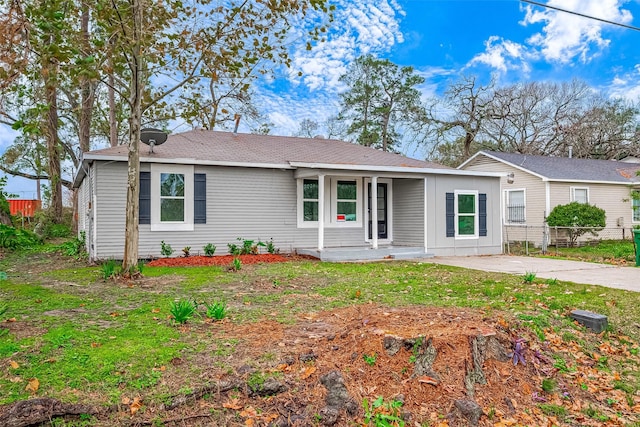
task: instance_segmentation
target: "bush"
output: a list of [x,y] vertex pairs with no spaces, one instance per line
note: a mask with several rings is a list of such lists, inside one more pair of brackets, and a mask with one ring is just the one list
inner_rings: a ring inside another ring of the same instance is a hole
[[33,233],[24,229],[20,229],[2,224],[0,224],[0,248],[12,249],[25,248],[36,246],[41,243],[41,239]]
[[547,218],[548,225],[554,227],[566,227],[569,234],[570,241],[570,245],[574,246],[578,238],[582,235],[589,233],[596,236],[598,231],[605,227],[606,223],[606,215],[604,210],[590,204],[575,202],[568,203],[570,204],[556,206],[551,212]]

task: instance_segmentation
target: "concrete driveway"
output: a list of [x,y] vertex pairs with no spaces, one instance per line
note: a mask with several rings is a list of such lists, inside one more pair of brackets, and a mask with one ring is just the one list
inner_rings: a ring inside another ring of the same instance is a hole
[[430,258],[427,262],[461,267],[478,270],[508,273],[522,275],[528,272],[534,272],[537,277],[547,279],[557,279],[563,281],[570,281],[576,283],[596,285],[640,292],[640,267],[621,267],[610,265],[566,260],[519,256],[496,255],[494,256],[443,257]]

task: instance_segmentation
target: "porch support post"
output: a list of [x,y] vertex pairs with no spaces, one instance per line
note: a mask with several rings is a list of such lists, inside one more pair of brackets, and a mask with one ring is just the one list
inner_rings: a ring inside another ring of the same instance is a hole
[[318,250],[322,251],[324,247],[324,229],[325,207],[325,184],[324,175],[318,175]]
[[425,254],[428,253],[428,203],[427,199],[428,193],[428,182],[426,176],[424,179],[424,205],[423,209],[424,213],[423,215],[424,221],[423,228],[424,226],[424,246]]
[[377,176],[371,176],[371,192],[370,196],[371,202],[371,213],[372,233],[372,237],[371,241],[373,249],[378,249],[378,226],[379,228],[378,219],[377,182]]

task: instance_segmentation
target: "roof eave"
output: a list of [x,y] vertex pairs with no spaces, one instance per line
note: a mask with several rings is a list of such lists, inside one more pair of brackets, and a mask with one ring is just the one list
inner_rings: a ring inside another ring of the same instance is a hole
[[337,164],[316,163],[296,162],[289,162],[292,167],[299,168],[336,170],[368,171],[373,172],[407,173],[420,174],[433,174],[461,176],[490,177],[498,178],[507,176],[507,173],[497,172],[487,172],[469,171],[454,169],[427,168],[404,166],[389,166],[369,165]]

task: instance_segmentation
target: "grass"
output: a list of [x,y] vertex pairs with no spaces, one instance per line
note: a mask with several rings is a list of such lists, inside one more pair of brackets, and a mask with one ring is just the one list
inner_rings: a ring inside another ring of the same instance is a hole
[[[635,265],[635,258],[633,242],[630,240],[601,240],[598,244],[579,247],[568,248],[560,247],[548,247],[548,253],[549,255],[578,260],[602,263],[616,263],[625,262],[629,265]],[[512,247],[512,253],[516,254],[518,251],[517,247]]]
[[[175,301],[224,301],[225,322],[242,323],[268,319],[286,323],[293,323],[299,314],[370,302],[396,307],[418,305],[483,309],[488,315],[495,314],[513,319],[540,337],[555,334],[570,342],[575,341],[578,327],[566,319],[566,313],[575,307],[609,315],[609,325],[638,343],[640,332],[636,326],[640,293],[557,281],[546,287],[524,284],[521,276],[474,271],[422,262],[389,262],[358,264],[336,264],[305,261],[276,264],[243,266],[240,271],[228,272],[225,267],[193,267],[185,268],[145,267],[145,282],[131,285],[114,281],[104,281],[102,267],[89,267],[80,262],[47,252],[45,246],[39,254],[18,252],[8,253],[0,262],[0,270],[8,272],[8,280],[0,281],[0,299],[6,307],[5,317],[16,318],[22,329],[18,331],[0,328],[0,362],[4,368],[13,360],[19,367],[0,370],[0,405],[31,397],[24,384],[27,379],[38,378],[42,394],[68,401],[96,399],[103,404],[118,403],[123,396],[133,396],[143,393],[150,399],[162,399],[168,392],[163,380],[163,369],[180,359],[187,387],[197,387],[198,365],[190,362],[206,351],[210,363],[222,367],[234,355],[238,342],[216,334],[214,325],[205,326],[205,312],[191,318],[185,327],[171,320],[170,309]],[[640,391],[640,375],[637,368],[612,366],[607,369],[616,370],[633,378],[616,385],[630,395]],[[575,363],[559,358],[553,362],[560,371],[571,371]],[[589,343],[594,350],[608,336],[606,332]],[[544,411],[553,412],[558,408],[545,407]]]

